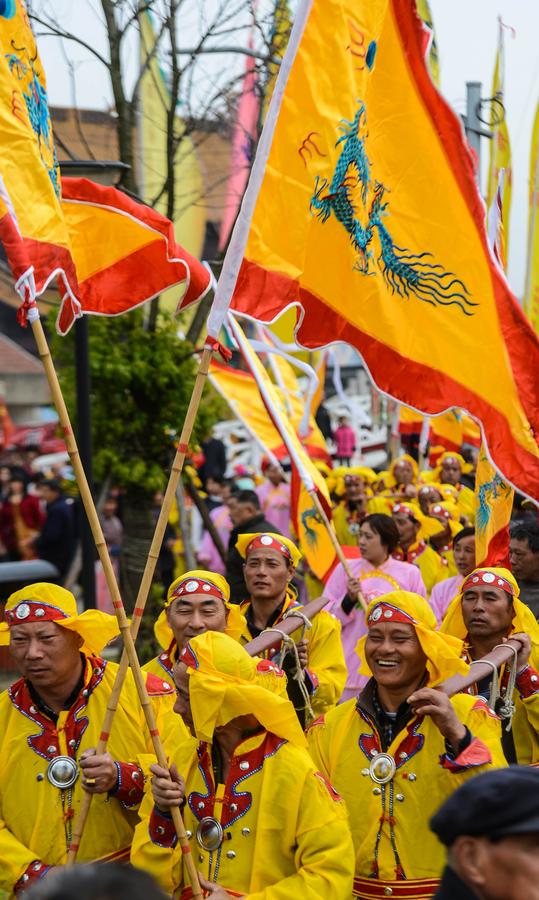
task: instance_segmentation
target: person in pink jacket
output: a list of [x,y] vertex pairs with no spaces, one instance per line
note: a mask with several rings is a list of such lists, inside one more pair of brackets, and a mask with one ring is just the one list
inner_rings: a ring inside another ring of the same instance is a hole
[[475,530],[471,527],[465,527],[454,536],[453,543],[453,552],[458,574],[442,581],[435,585],[431,592],[430,603],[439,625],[440,625],[451,602],[458,593],[464,580],[476,568]]
[[330,599],[327,609],[341,622],[341,635],[348,673],[346,685],[340,701],[341,703],[356,696],[368,680],[357,673],[361,662],[355,651],[358,639],[367,633],[366,619],[358,597],[361,592],[367,604],[375,598],[398,589],[411,591],[426,598],[426,591],[418,566],[393,559],[391,555],[398,544],[399,536],[397,528],[392,518],[384,514],[374,513],[366,517],[361,524],[358,539],[361,558],[347,561],[354,577],[348,578],[341,563],[337,566],[326,584],[324,595]]
[[334,433],[334,439],[336,446],[336,460],[339,465],[350,466],[350,462],[356,450],[356,435],[346,416],[340,416],[338,426]]
[[284,472],[278,464],[271,463],[268,459],[263,459],[262,464],[262,471],[266,480],[255,489],[259,499],[261,508],[266,518],[275,525],[275,531],[289,538],[291,537],[291,502],[290,485],[285,480]]

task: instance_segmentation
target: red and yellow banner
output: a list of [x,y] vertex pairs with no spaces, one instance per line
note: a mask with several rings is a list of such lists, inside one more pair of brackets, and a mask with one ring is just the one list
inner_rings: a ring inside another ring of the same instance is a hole
[[[511,148],[504,104],[504,84],[505,80],[504,47],[504,26],[500,17],[498,44],[493,79],[491,96],[494,100],[491,105],[490,129],[492,133],[492,139],[490,145],[489,167],[487,181],[487,210],[496,202],[496,196],[501,182],[500,196],[498,202],[503,214],[500,218],[503,225],[500,236],[499,247],[500,262],[503,268],[507,266],[509,236],[509,224],[512,188],[512,165]],[[503,174],[500,180],[500,175],[503,169]]]
[[476,566],[509,566],[509,526],[513,504],[514,492],[495,470],[482,447],[478,459],[475,493]]
[[539,334],[539,218],[538,214],[539,202],[539,103],[535,115],[532,136],[530,159],[529,204],[528,227],[528,251],[526,280],[524,298],[524,309],[536,333]]
[[45,76],[24,4],[19,0],[0,4],[0,236],[16,283],[25,281],[32,285],[32,293],[39,296],[55,277],[63,282],[64,289],[76,294],[77,280],[71,253],[70,237],[61,210],[59,172],[48,105]]
[[141,305],[174,285],[185,284],[184,290],[175,299],[177,309],[184,308],[202,297],[210,286],[211,276],[208,269],[176,243],[171,222],[152,208],[137,202],[121,191],[82,179],[63,178],[62,183],[62,213],[67,226],[78,279],[78,303],[68,295],[64,296],[58,317],[57,326],[60,333],[66,334],[78,314],[118,315]]
[[[260,144],[261,148],[231,247],[236,255],[241,251],[242,229],[251,221],[232,304],[234,309],[265,322],[296,304],[298,342],[311,349],[342,339],[358,348],[376,384],[387,394],[431,416],[457,405],[483,423],[491,458],[508,479],[529,495],[539,499],[539,343],[488,249],[484,223],[485,215],[460,121],[435,88],[424,61],[424,28],[409,0],[325,0],[324,4],[305,1],[300,6]],[[224,306],[235,259],[230,253],[217,306]]]

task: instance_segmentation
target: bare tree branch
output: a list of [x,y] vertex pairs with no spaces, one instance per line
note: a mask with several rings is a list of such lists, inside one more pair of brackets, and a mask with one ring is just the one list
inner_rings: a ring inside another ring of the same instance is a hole
[[79,36],[68,32],[61,28],[51,20],[50,21],[44,20],[34,14],[29,18],[48,30],[44,32],[38,32],[38,36],[42,37],[47,36],[51,36],[60,38],[71,41],[78,44],[83,47],[95,57],[110,71],[110,62],[105,59],[98,51]]

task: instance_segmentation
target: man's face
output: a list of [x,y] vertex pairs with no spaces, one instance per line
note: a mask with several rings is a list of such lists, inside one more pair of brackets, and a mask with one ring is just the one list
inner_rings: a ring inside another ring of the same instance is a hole
[[461,474],[461,466],[458,460],[449,459],[442,461],[441,470],[441,482],[456,485],[460,482]]
[[284,594],[288,583],[293,574],[293,570],[284,557],[278,551],[268,548],[257,548],[249,553],[244,565],[244,579],[251,598],[255,599],[271,599],[276,598]]
[[349,476],[345,478],[345,489],[346,499],[351,502],[362,502],[365,498],[365,486],[363,481],[364,480],[357,476]]
[[391,690],[409,688],[410,692],[418,685],[425,671],[426,657],[418,640],[415,630],[411,624],[382,622],[372,625],[369,629],[365,646],[366,660],[378,684]]
[[195,735],[190,705],[189,690],[189,677],[187,673],[187,666],[183,663],[179,661],[174,668],[173,675],[176,688],[176,700],[173,708],[175,713],[179,715],[191,732],[194,737]]
[[408,460],[401,460],[395,464],[393,471],[394,477],[397,483],[401,485],[408,485],[413,482],[414,472],[412,465]]
[[17,624],[10,628],[10,652],[22,676],[30,681],[37,691],[44,690],[60,690],[69,680],[80,663],[79,649],[82,643],[79,635],[50,621]]
[[462,612],[465,626],[472,641],[476,639],[483,640],[502,634],[506,635],[510,632],[512,625],[513,606],[508,601],[507,595],[503,589],[484,584],[471,587],[465,591],[462,598]]
[[428,515],[431,504],[441,501],[442,498],[439,492],[434,488],[425,486],[419,490],[418,495],[419,504],[422,512],[426,515]]
[[117,504],[116,500],[112,499],[104,502],[103,508],[103,516],[106,518],[111,518],[116,515],[117,511]]
[[207,594],[198,593],[177,597],[167,608],[166,613],[168,623],[173,632],[179,650],[181,650],[191,638],[208,631],[225,632],[227,620],[227,611],[223,600]]
[[[539,900],[539,834],[532,833],[506,837],[495,843],[485,838],[459,839],[463,841],[474,840],[475,850],[472,859],[468,859],[464,866],[458,866],[465,879],[478,893],[483,900]],[[459,853],[457,840],[454,853],[458,861]]]
[[454,558],[456,567],[460,575],[465,577],[471,573],[474,569],[476,564],[475,555],[475,538],[473,534],[458,541],[454,546]]
[[58,494],[47,485],[40,485],[38,489],[39,496],[46,504],[51,503],[57,498]]
[[403,512],[394,513],[392,517],[397,527],[399,534],[399,542],[404,545],[408,546],[415,542],[417,534],[419,530],[420,525]]
[[230,517],[234,527],[244,524],[254,517],[258,511],[252,503],[241,503],[236,500],[234,503],[229,503]]
[[539,581],[539,553],[534,553],[531,549],[526,539],[522,540],[511,538],[510,543],[510,565],[514,575],[517,580],[522,580]]

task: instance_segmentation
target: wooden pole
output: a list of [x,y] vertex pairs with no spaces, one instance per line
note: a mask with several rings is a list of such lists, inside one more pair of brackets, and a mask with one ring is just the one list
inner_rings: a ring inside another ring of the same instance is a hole
[[[37,306],[34,302],[28,310],[28,314],[40,358],[42,362],[59,418],[71,463],[75,474],[81,497],[103,569],[124,644],[124,651],[132,670],[139,698],[159,765],[167,767],[167,760],[156,724],[154,712],[146,690],[145,682],[135,648],[133,639],[104,537],[82,464],[58,378],[40,318]],[[202,893],[179,808],[172,809],[172,817],[185,858],[194,897],[202,899]],[[74,862],[78,848],[74,833],[69,853]],[[101,734],[101,741],[107,742],[109,734]]]
[[[286,616],[279,624],[279,631],[288,634],[292,634],[296,629],[305,626],[304,618],[311,619],[330,602],[328,598],[322,596],[300,608],[302,616],[290,614]],[[276,637],[274,631],[262,631],[260,635],[244,645],[244,649],[252,656],[256,656],[275,644]]]
[[515,655],[514,651],[518,652],[521,648],[520,642],[509,639],[505,644],[497,646],[488,654],[480,660],[475,661],[466,675],[454,675],[436,687],[450,697],[493,675],[492,663],[499,669],[503,664],[513,659]]
[[[339,559],[344,569],[346,574],[349,579],[354,577],[346,557],[339,542],[333,525],[330,521],[315,489],[310,493],[319,515],[327,531]],[[367,604],[361,591],[357,597],[365,613],[367,610]]]

